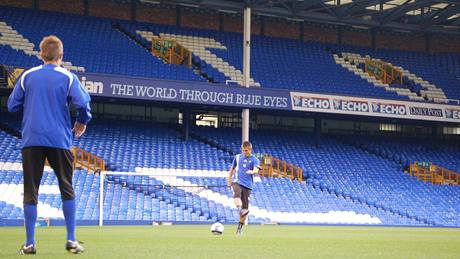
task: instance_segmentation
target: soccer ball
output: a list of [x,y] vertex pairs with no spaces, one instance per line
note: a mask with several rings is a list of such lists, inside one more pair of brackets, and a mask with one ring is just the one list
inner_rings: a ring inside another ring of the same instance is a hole
[[211,229],[210,229],[213,234],[215,235],[219,235],[223,234],[224,228],[224,226],[219,222],[215,222],[217,223],[212,224]]

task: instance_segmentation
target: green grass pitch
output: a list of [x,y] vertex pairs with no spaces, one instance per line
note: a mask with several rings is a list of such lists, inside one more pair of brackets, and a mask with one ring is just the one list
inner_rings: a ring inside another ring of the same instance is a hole
[[[220,236],[215,236],[210,233],[210,225],[177,225],[173,226],[128,226],[78,227],[77,232],[77,238],[85,242],[86,252],[80,257],[109,259],[118,258],[276,258],[460,258],[460,229],[426,228],[349,227],[323,226],[258,226],[252,225],[244,227],[244,236],[235,236],[235,225],[225,225],[225,233]],[[67,253],[64,248],[65,238],[65,227],[40,227],[36,229],[37,249],[37,258],[58,258],[76,256]],[[0,258],[17,258],[16,253],[24,239],[25,233],[24,229],[19,227],[0,227]]]

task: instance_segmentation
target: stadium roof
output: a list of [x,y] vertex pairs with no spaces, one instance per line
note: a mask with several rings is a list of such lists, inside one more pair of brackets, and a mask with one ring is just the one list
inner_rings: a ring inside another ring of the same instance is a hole
[[158,4],[171,4],[194,8],[205,8],[230,13],[242,13],[245,6],[250,6],[254,15],[285,18],[289,20],[317,22],[344,25],[359,26],[359,28],[385,28],[405,32],[437,33],[460,34],[460,0],[342,0],[139,0],[143,3]]

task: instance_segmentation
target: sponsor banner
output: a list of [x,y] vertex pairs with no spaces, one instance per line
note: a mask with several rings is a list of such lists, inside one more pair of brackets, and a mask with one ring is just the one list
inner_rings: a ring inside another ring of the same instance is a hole
[[364,101],[351,100],[347,100],[336,98],[334,100],[333,98],[334,109],[336,110],[354,112],[366,113],[369,112],[370,108],[369,103]]
[[305,107],[318,110],[330,110],[332,107],[331,103],[329,98],[325,98],[312,96],[305,95],[303,95],[298,96],[294,96],[292,102],[293,100],[294,107]]
[[384,100],[380,100],[368,98],[352,97],[296,92],[291,92],[291,97],[293,106],[293,110],[300,111],[316,112],[342,114],[357,115],[380,117],[423,120],[450,122],[460,122],[460,106],[427,103],[411,102]]
[[415,106],[410,106],[410,114],[413,115],[424,116],[439,117],[443,117],[443,110],[439,108],[431,108]]
[[445,114],[446,118],[451,119],[452,119],[456,120],[460,122],[460,107],[456,109],[446,108],[445,110]]
[[87,73],[76,74],[84,86],[92,96],[171,102],[210,105],[256,109],[269,109],[286,110],[367,116],[406,119],[452,122],[460,123],[460,106],[416,102],[389,100],[383,100],[367,98],[319,94],[262,88],[247,88],[236,86],[227,86],[200,82],[180,81],[159,80],[148,78],[129,77]]
[[278,90],[259,88],[248,88],[236,86],[230,86],[220,85],[198,82],[160,80],[146,78],[126,77],[115,76],[85,73],[79,73],[78,76],[82,84],[92,96],[98,96],[116,98],[122,98],[185,103],[227,106],[247,108],[256,108],[286,110],[292,110],[291,99],[288,90]]
[[402,104],[397,104],[385,102],[371,102],[372,109],[372,113],[384,114],[395,115],[403,115],[403,116],[407,115],[407,110],[406,105]]

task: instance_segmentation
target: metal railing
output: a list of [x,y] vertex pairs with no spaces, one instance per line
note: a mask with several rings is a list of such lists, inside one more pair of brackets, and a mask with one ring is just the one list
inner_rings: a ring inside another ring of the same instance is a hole
[[72,152],[74,156],[74,162],[73,167],[75,168],[79,167],[87,169],[89,171],[95,172],[100,171],[105,171],[105,161],[101,158],[84,150],[77,147],[73,147]]
[[174,64],[179,65],[184,64],[188,66],[188,67],[192,67],[192,52],[187,49],[181,45],[175,40],[171,39],[163,39],[156,37],[152,37],[152,52],[154,55],[158,56],[170,64]]
[[2,68],[1,70],[7,75],[2,75],[2,77],[6,77],[6,82],[6,87],[11,88],[13,88],[17,80],[24,71],[25,69],[12,66],[4,65],[0,65]]
[[402,80],[403,76],[403,73],[399,70],[392,66],[392,65],[382,61],[374,60],[367,59],[365,63],[365,69],[366,73],[372,75],[386,84],[398,83],[399,85],[403,84]]
[[279,177],[288,178],[292,180],[296,180],[302,183],[302,169],[296,166],[274,157],[269,155],[263,155],[261,158],[261,169],[258,175],[265,177]]
[[431,164],[427,166],[423,166],[416,162],[410,165],[410,172],[409,170],[410,175],[415,177],[420,180],[434,184],[441,185],[460,185],[460,174],[450,170]]

